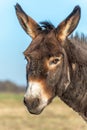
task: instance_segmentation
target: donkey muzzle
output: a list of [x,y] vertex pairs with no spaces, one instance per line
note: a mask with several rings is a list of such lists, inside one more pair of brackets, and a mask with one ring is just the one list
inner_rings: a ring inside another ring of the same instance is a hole
[[41,110],[38,109],[38,107],[40,103],[40,102],[39,98],[30,98],[24,97],[24,103],[30,113],[35,114],[39,114]]

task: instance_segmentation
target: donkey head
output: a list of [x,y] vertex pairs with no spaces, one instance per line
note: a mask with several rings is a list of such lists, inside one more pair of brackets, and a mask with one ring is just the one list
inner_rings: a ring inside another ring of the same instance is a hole
[[[28,109],[30,113],[37,114],[41,113],[41,112],[52,100],[56,95],[60,95],[68,86],[70,82],[70,78],[68,58],[66,52],[64,48],[65,44],[68,44],[68,40],[67,38],[73,31],[76,27],[79,21],[80,17],[80,7],[78,6],[76,6],[69,16],[62,22],[61,22],[57,28],[47,22],[42,22],[43,26],[42,27],[38,24],[29,16],[23,11],[19,4],[16,4],[15,8],[18,19],[22,27],[25,31],[25,32],[31,36],[32,40],[31,44],[29,46],[24,52],[25,57],[27,61],[26,71],[27,79],[27,88],[26,93],[24,97],[24,102]],[[58,92],[59,89],[59,94]]]

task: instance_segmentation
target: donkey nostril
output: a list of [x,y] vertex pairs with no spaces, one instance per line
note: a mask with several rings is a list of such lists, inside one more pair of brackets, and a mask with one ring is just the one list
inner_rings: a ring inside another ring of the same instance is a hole
[[25,96],[23,101],[24,103],[24,105],[27,105],[27,102]]
[[26,106],[30,109],[35,109],[37,106],[38,108],[38,106],[40,102],[39,98],[35,98],[31,99],[33,98],[27,99],[25,96],[23,101]]
[[35,98],[32,103],[32,109],[36,108],[39,104],[40,103],[39,98]]
[[25,105],[26,104],[25,99],[24,97],[23,101]]

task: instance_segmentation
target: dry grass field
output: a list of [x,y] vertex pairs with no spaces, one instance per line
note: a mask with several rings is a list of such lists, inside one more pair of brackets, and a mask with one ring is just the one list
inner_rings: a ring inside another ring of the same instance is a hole
[[0,130],[87,130],[87,125],[83,119],[76,113],[57,98],[42,112],[43,113],[37,116],[29,114],[22,102],[23,96],[23,94],[15,94],[7,93],[3,93],[1,94],[0,95]]

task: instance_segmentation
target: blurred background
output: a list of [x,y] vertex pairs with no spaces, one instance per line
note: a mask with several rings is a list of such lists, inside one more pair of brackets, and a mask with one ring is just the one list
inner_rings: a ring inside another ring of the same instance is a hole
[[79,39],[87,41],[87,0],[81,1],[83,0],[66,0],[68,1],[60,0],[62,1],[54,0],[52,1],[50,0],[0,0],[0,130],[49,130],[54,130],[52,129],[59,130],[87,130],[87,126],[86,124],[81,117],[71,109],[69,108],[62,102],[58,99],[55,99],[52,104],[47,107],[42,114],[38,116],[32,115],[30,115],[24,106],[22,102],[26,84],[26,69],[25,71],[26,62],[23,55],[23,51],[27,48],[31,41],[31,38],[24,32],[19,24],[19,23],[16,16],[14,7],[16,3],[19,3],[25,11],[28,14],[34,19],[38,22],[46,20],[50,21],[56,26],[69,15],[75,6],[78,5],[80,6],[82,11],[81,15],[81,19],[79,24],[77,28],[74,32],[75,37]]

